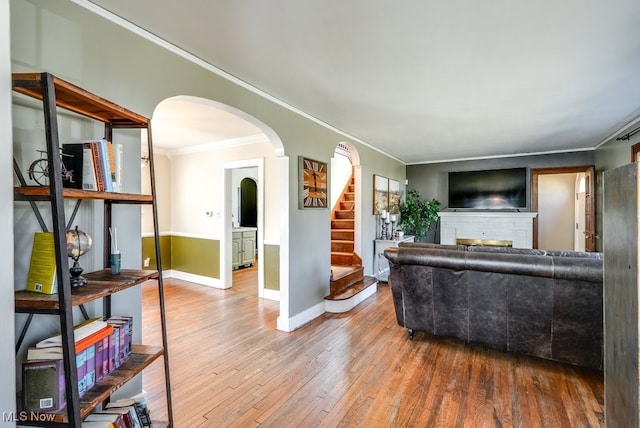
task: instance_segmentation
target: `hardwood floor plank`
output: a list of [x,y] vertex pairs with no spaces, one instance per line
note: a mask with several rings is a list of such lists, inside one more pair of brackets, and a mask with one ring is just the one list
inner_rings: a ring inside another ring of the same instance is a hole
[[[413,340],[409,340],[405,330],[397,325],[388,285],[380,286],[378,292],[346,314],[325,314],[292,333],[279,332],[275,328],[279,303],[257,298],[256,267],[234,271],[234,288],[219,290],[172,279],[164,280],[175,422],[176,428],[207,427],[486,427],[604,427],[602,373],[520,355],[506,353],[417,332]],[[143,382],[152,416],[159,419],[166,415],[162,364],[154,364],[144,373]],[[151,282],[143,286],[143,335],[146,344],[161,343],[156,302]]]

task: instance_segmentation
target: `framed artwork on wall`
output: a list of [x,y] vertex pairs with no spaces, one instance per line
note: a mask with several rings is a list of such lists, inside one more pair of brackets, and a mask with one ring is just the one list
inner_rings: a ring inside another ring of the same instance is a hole
[[400,214],[400,204],[402,196],[402,192],[400,186],[400,182],[397,180],[374,174],[373,214],[378,215],[385,211],[391,214]]
[[307,158],[303,156],[299,156],[299,209],[316,208],[328,208],[328,174],[327,163]]
[[388,210],[389,197],[389,179],[386,177],[374,174],[373,178],[374,182],[373,191],[373,214],[378,215],[382,214],[383,210],[386,211]]
[[388,211],[392,214],[400,214],[400,205],[402,194],[399,181],[393,179],[389,179],[389,197],[388,195],[389,204]]

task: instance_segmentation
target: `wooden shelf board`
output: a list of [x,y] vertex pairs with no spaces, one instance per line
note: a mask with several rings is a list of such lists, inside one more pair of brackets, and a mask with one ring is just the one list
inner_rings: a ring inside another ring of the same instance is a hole
[[[57,77],[52,76],[54,82],[56,105],[77,113],[105,123],[110,123],[119,127],[144,128],[148,127],[149,119],[141,115],[121,107],[116,104],[91,93]],[[43,73],[14,73],[12,84],[14,91],[42,100],[43,96],[42,89]]]
[[[80,415],[83,418],[93,411],[96,407],[109,397],[117,390],[155,361],[164,354],[163,348],[159,346],[137,345],[132,345],[132,355],[117,369],[98,382],[80,398]],[[47,419],[48,422],[63,424],[68,423],[66,408],[61,411],[55,413],[55,419],[51,421]],[[29,412],[25,416],[30,417]]]
[[[106,192],[89,191],[78,189],[64,188],[63,193],[64,199],[83,199],[106,200],[124,203],[128,202],[135,203],[150,204],[154,201],[152,195],[148,195],[124,193]],[[24,186],[22,187],[14,187],[14,199],[19,201],[42,200],[46,201],[50,200],[50,188],[46,186]]]
[[[148,280],[158,278],[158,271],[154,270],[141,270],[123,269],[119,275],[112,275],[109,269],[89,273],[82,275],[87,279],[88,283],[84,287],[73,288],[71,295],[72,306],[77,306],[112,294],[134,286]],[[23,290],[15,292],[15,308],[16,312],[30,313],[31,312],[54,312],[60,309],[58,293],[50,295]]]

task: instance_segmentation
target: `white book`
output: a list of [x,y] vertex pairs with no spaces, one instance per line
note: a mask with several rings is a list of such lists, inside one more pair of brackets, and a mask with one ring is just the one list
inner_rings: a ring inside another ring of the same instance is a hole
[[83,148],[83,154],[82,177],[82,184],[83,190],[97,191],[98,190],[96,178],[96,172],[93,158],[90,146],[86,143]]
[[112,143],[113,147],[114,160],[115,168],[115,172],[114,191],[121,193],[123,192],[123,173],[124,153],[124,149],[122,144],[118,143]]
[[[94,319],[89,321],[85,322],[74,328],[74,338],[76,343],[94,333],[106,327],[107,323],[101,319]],[[45,339],[35,344],[36,348],[59,347],[62,345],[61,335],[59,334]]]

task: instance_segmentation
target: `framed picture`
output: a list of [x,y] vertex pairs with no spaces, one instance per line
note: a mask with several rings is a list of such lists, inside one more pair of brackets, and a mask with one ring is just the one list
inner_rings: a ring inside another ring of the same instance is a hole
[[389,193],[388,198],[389,202],[388,211],[392,214],[400,214],[400,205],[402,194],[399,181],[393,179],[389,179]]
[[328,208],[328,174],[327,163],[299,156],[299,209],[316,208]]
[[373,214],[377,215],[381,214],[383,210],[388,210],[389,206],[389,179],[386,177],[374,174],[373,178],[374,180],[373,207]]

